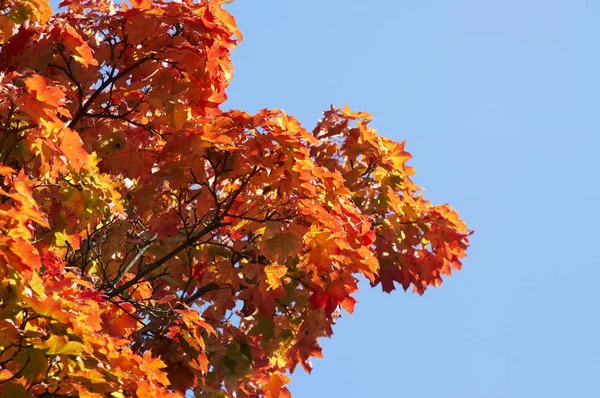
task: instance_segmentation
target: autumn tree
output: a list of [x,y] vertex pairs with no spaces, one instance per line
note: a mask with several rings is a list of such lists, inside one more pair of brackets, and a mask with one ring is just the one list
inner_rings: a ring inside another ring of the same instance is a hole
[[310,373],[312,357],[322,357],[318,339],[330,335],[341,310],[353,312],[358,275],[389,293],[397,283],[420,294],[461,266],[470,232],[451,207],[429,203],[409,177],[415,172],[405,163],[411,158],[402,145],[378,135],[369,125],[370,115],[345,109],[329,108],[311,132],[283,111],[266,109],[254,114],[221,108],[233,70],[229,55],[242,37],[232,17],[222,7],[223,0],[135,0],[117,5],[108,0],[64,0],[54,15],[46,0],[0,0],[0,394],[9,397],[157,397],[190,395],[213,397],[288,397],[288,376],[299,364]]

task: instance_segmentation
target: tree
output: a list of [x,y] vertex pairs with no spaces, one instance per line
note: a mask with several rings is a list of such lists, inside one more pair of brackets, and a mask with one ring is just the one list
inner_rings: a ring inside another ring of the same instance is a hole
[[389,293],[397,283],[420,294],[460,267],[471,233],[449,205],[431,205],[410,178],[414,170],[405,164],[410,157],[401,144],[380,136],[369,127],[370,115],[331,107],[310,133],[284,111],[264,109],[256,114],[221,109],[233,70],[229,54],[242,37],[232,17],[222,7],[223,0],[131,0],[118,6],[107,0],[63,0],[60,13],[54,14],[45,0],[0,0],[0,392],[3,396],[160,397],[194,393],[198,396],[289,397],[287,374],[299,364],[310,373],[312,357],[322,357],[318,339],[329,335],[341,309],[352,314],[359,274]]

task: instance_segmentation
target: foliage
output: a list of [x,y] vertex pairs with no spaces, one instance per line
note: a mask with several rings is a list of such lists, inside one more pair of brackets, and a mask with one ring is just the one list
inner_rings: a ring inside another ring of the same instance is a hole
[[156,397],[179,396],[192,391],[198,396],[289,397],[287,374],[299,365],[311,371],[310,357],[322,357],[317,339],[330,335],[341,308],[352,313],[359,274],[389,293],[396,282],[421,294],[461,265],[470,232],[449,205],[433,206],[410,179],[413,172],[403,145],[382,137],[369,127],[370,115],[331,107],[311,133],[281,110],[263,110],[254,115],[221,109],[233,70],[229,54],[242,37],[232,17],[222,8],[223,0],[136,0],[117,6],[106,0],[64,0],[56,15],[44,0],[1,0],[0,23],[0,392],[7,396]]

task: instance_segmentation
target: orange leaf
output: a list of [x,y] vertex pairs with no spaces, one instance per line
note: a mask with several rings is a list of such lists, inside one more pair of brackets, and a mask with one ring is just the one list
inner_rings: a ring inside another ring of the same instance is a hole
[[80,170],[82,166],[87,165],[89,161],[89,155],[83,147],[83,142],[77,133],[68,128],[64,128],[61,149],[76,172]]
[[209,363],[207,356],[203,353],[200,353],[197,357],[197,358],[192,360],[189,365],[193,368],[200,371],[205,374],[208,373],[208,369]]
[[165,386],[169,385],[169,381],[165,373],[159,370],[166,368],[166,364],[159,358],[153,358],[151,352],[152,351],[146,351],[143,356],[142,360],[140,364],[140,369],[144,372],[150,375]]
[[64,94],[59,88],[55,87],[51,87],[47,85],[45,78],[39,75],[34,75],[29,77],[24,80],[27,90],[35,94],[35,99],[40,102],[48,104],[55,107],[64,101]]
[[71,26],[67,24],[62,26],[63,32],[62,30],[61,38],[66,48],[72,52],[74,59],[86,67],[91,66],[98,66],[98,61],[94,58],[92,50],[75,29]]
[[275,372],[270,375],[268,383],[264,386],[265,396],[267,398],[285,398],[292,397],[288,389],[283,386],[287,384],[292,380],[283,373]]
[[10,243],[10,251],[15,255],[18,260],[18,262],[13,263],[13,266],[19,265],[18,271],[21,272],[25,270],[29,271],[32,270],[37,270],[41,267],[41,263],[39,254],[36,248],[28,242],[23,240],[12,240]]
[[0,382],[4,381],[11,378],[13,375],[13,373],[6,369],[2,369],[1,371],[0,369]]
[[130,2],[134,8],[136,8],[142,10],[147,10],[151,8],[152,8],[152,0],[130,0]]

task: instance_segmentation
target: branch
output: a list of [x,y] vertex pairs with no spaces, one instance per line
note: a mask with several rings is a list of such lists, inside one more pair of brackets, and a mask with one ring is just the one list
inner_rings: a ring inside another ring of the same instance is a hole
[[108,78],[101,84],[85,103],[79,109],[76,115],[69,123],[66,127],[73,128],[77,124],[82,117],[84,117],[88,109],[96,99],[109,85],[114,83],[122,77],[126,76],[136,68],[146,62],[151,60],[155,60],[153,55],[148,57],[144,57],[128,67],[124,69],[116,75]]
[[213,282],[211,282],[206,285],[198,289],[195,293],[188,297],[184,300],[184,303],[189,305],[202,296],[210,291],[218,289],[218,285]]
[[176,256],[188,247],[196,243],[201,238],[208,233],[227,224],[214,221],[199,232],[185,240],[182,244],[158,260],[146,266],[137,273],[135,277],[117,288],[109,288],[107,295],[112,298],[122,293],[142,280],[142,278],[157,269]]
[[137,122],[127,118],[126,115],[132,113],[129,111],[124,114],[120,115],[116,115],[108,113],[85,113],[80,116],[83,117],[87,117],[105,119],[109,119],[120,120],[129,123],[138,127],[143,128],[155,134],[160,135],[160,133],[149,124],[145,124]]
[[134,257],[127,263],[119,273],[115,279],[110,282],[113,286],[121,280],[125,275],[133,266],[143,255],[148,248],[154,243],[158,236],[157,232],[141,247],[135,246],[138,251]]
[[237,190],[227,197],[229,201],[220,214],[215,214],[215,218],[206,226],[196,234],[189,237],[180,245],[161,258],[141,269],[137,273],[135,277],[120,286],[116,288],[109,286],[108,291],[106,293],[110,298],[114,297],[122,293],[131,287],[139,283],[147,275],[156,270],[183,251],[187,248],[193,245],[205,235],[223,226],[232,225],[228,222],[222,222],[222,218],[226,215],[233,205],[236,199],[243,191],[253,176],[260,170],[258,166],[254,166],[252,171],[241,183]]
[[0,384],[6,383],[21,376],[22,373],[25,368],[27,367],[31,359],[29,354],[22,368],[16,372],[10,377],[2,381],[0,381]]

